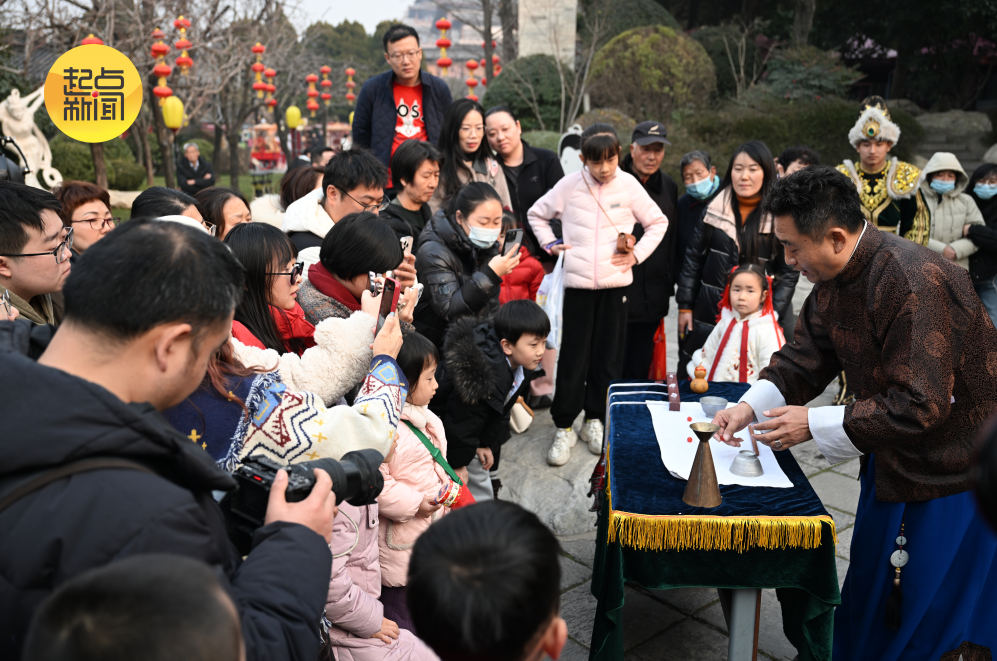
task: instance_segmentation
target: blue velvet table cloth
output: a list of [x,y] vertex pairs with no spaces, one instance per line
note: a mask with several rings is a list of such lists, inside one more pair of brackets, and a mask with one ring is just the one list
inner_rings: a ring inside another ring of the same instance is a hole
[[[672,476],[663,464],[648,407],[635,404],[649,400],[668,400],[665,386],[613,386],[607,420],[609,436],[607,476],[610,494],[601,494],[592,594],[599,600],[589,659],[623,659],[622,614],[624,582],[635,582],[650,590],[686,587],[751,588],[775,588],[783,608],[783,631],[799,652],[801,661],[830,659],[834,608],[840,601],[834,551],[835,541],[833,523],[790,451],[775,452],[780,465],[795,487],[785,489],[732,485],[719,487],[724,501],[718,508],[693,508],[682,501],[686,481]],[[660,534],[653,544],[646,533],[637,545],[635,535],[623,535],[621,520],[632,527],[657,526],[664,520],[669,526],[726,523],[727,519],[742,522],[772,524],[799,528],[801,523],[811,534],[805,545],[800,534],[763,540],[763,544],[745,542],[746,535],[738,536],[739,544],[730,539],[718,540],[715,529],[706,547],[678,547],[662,542]],[[747,389],[748,384],[715,382],[706,394],[736,402]],[[682,402],[698,402],[700,395],[690,392],[688,380],[679,383]]]

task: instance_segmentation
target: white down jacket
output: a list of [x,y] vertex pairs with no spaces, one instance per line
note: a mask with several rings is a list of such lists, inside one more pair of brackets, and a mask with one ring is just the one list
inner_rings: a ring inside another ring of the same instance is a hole
[[[971,197],[963,192],[968,184],[968,177],[955,155],[947,152],[936,152],[922,171],[919,185],[924,199],[930,212],[930,236],[927,248],[941,254],[947,245],[956,252],[956,263],[964,268],[968,268],[968,257],[977,251],[976,245],[963,235],[963,227],[967,224],[984,224],[984,219],[975,202]],[[930,175],[945,170],[955,171],[956,175],[955,188],[941,196],[930,187]]]
[[611,261],[615,252],[619,233],[631,233],[637,221],[644,227],[644,234],[633,250],[639,264],[649,257],[665,235],[669,221],[633,175],[618,169],[611,180],[601,184],[585,169],[566,175],[528,210],[528,219],[540,245],[544,246],[556,240],[549,221],[555,218],[561,218],[564,243],[572,248],[564,253],[565,287],[580,289],[599,289],[625,287],[632,283],[632,271],[621,272]]

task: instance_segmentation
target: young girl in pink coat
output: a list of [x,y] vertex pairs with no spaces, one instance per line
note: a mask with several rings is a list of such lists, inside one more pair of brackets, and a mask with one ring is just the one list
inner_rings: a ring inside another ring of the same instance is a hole
[[[334,661],[437,661],[437,656],[410,630],[402,629],[391,619],[379,599],[381,591],[381,568],[379,562],[378,533],[380,516],[377,503],[361,507],[351,505],[344,501],[338,505],[338,512],[334,520],[331,546],[333,562],[325,612],[328,639]],[[391,461],[397,447],[394,443],[384,462]]]
[[414,631],[406,602],[407,571],[412,549],[418,537],[435,521],[449,511],[434,502],[449,479],[448,474],[412,428],[416,429],[446,458],[447,443],[442,422],[427,406],[438,388],[434,373],[440,358],[436,346],[422,335],[413,332],[405,335],[398,363],[408,383],[408,392],[401,415],[402,422],[398,426],[398,447],[392,458],[380,466],[384,479],[384,487],[378,499],[381,515],[378,536],[380,554],[382,593],[385,615],[403,629]]

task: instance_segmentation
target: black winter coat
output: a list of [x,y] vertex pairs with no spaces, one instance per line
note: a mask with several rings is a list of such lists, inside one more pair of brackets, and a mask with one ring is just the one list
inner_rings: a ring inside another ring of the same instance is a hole
[[[397,121],[397,113],[393,93],[393,72],[390,70],[367,80],[363,85],[358,98],[352,126],[352,144],[371,150],[385,166],[389,166]],[[445,112],[452,102],[451,90],[443,80],[423,70],[421,74],[423,119],[429,142],[437,144]]]
[[[379,218],[389,225],[395,232],[398,238],[409,236],[413,237],[413,247],[418,244],[418,239],[421,233],[420,229],[413,227],[409,221],[402,217],[398,210],[398,205],[389,203],[380,209],[379,214]],[[431,210],[428,204],[423,204],[420,210],[425,224],[427,225],[432,216]]]
[[701,221],[706,210],[716,193],[705,200],[700,200],[687,193],[678,198],[675,243],[675,259],[672,266],[673,282],[678,283],[682,269],[684,265],[689,243],[696,228]]
[[[632,168],[633,158],[628,153],[619,164],[622,170],[634,176],[668,219],[669,225],[664,237],[649,257],[632,269],[633,281],[628,288],[627,295],[629,305],[628,320],[632,322],[658,322],[668,315],[670,297],[674,295],[674,282],[672,276],[673,264],[676,260],[676,211],[678,187],[671,177],[659,170],[644,183]],[[639,241],[644,233],[643,226],[636,222],[632,235]]]
[[978,248],[979,250],[969,257],[969,272],[974,283],[988,281],[997,276],[997,196],[985,201],[971,195],[976,202],[984,218],[985,226],[974,224],[969,226],[968,236]]
[[149,404],[126,404],[101,386],[37,363],[25,354],[36,354],[42,345],[39,333],[20,320],[0,324],[0,400],[3,404],[5,458],[0,470],[0,480],[92,457],[124,458],[144,465],[156,474],[120,469],[105,469],[71,475],[30,493],[0,513],[0,659],[18,659],[32,614],[53,589],[80,573],[124,557],[146,553],[173,553],[199,559],[214,567],[239,611],[248,659],[256,661],[314,661],[319,651],[318,627],[326,601],[331,560],[330,549],[319,535],[299,524],[275,523],[257,530],[251,552],[243,562],[227,538],[222,513],[211,492],[232,490],[235,480],[217,467],[208,454],[175,429]]
[[[192,196],[201,190],[215,185],[215,177],[211,163],[206,160],[203,156],[199,156],[196,171],[192,168],[190,163],[185,157],[181,157],[176,163],[177,177],[181,190],[186,193]],[[188,180],[194,180],[194,184],[187,184]],[[212,175],[209,179],[204,177],[208,174]]]
[[511,409],[519,397],[528,394],[530,382],[543,372],[524,372],[524,380],[512,397],[506,398],[514,382],[514,373],[491,323],[468,317],[454,322],[447,333],[442,364],[437,370],[438,389],[429,408],[443,420],[448,445],[447,460],[455,468],[467,466],[475,456],[477,448],[488,448],[492,450],[497,469],[501,447],[511,436],[509,424]]
[[[532,147],[523,139],[524,159],[518,177],[509,176],[509,167],[503,166],[510,195],[520,226],[524,231],[524,244],[533,256],[541,261],[553,264],[556,260],[539,246],[530,224],[527,220],[527,213],[531,207],[557,183],[565,175],[557,154],[550,150]],[[555,232],[555,236],[560,236],[560,232]]]
[[[715,325],[718,309],[730,271],[742,262],[736,242],[725,233],[700,219],[688,246],[675,300],[681,309],[692,309],[695,323],[694,333],[698,340],[700,334],[704,333],[703,343]],[[760,236],[758,263],[764,266],[767,273],[773,277],[773,305],[788,338],[793,337],[790,332],[794,319],[792,308],[792,299],[800,274],[785,262],[783,249],[772,232]]]
[[414,325],[417,331],[431,340],[442,351],[447,328],[457,319],[470,316],[479,319],[490,319],[498,309],[501,278],[487,265],[491,258],[498,254],[497,243],[488,249],[479,249],[470,242],[467,235],[440,209],[420,235],[416,261],[418,279],[426,288],[414,312]]

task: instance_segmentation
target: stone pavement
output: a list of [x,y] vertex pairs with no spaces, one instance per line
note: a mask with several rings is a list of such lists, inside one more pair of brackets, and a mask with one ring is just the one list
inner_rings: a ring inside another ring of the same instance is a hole
[[[567,661],[587,660],[596,603],[590,592],[595,543],[594,514],[589,513],[588,478],[597,458],[580,442],[572,451],[572,458],[564,467],[547,467],[545,457],[555,431],[547,410],[539,410],[532,426],[525,434],[515,435],[503,449],[501,460],[502,498],[517,502],[539,515],[559,537],[563,546],[561,612],[568,624],[569,640],[561,658]],[[709,661],[726,659],[727,631],[716,590],[708,588],[692,588],[664,591],[648,590],[632,584],[626,588],[624,611],[625,658],[629,661]],[[836,523],[838,537],[837,564],[839,584],[843,582],[848,566],[852,526],[859,492],[858,459],[830,467],[812,442],[791,449]],[[774,590],[763,590],[759,648],[759,658],[791,660],[798,653],[782,632],[781,610]],[[669,366],[677,364],[677,348],[673,343],[678,318],[674,309],[665,323],[669,333]],[[798,286],[794,302],[797,311],[812,287],[804,281]],[[823,395],[810,403],[810,407],[829,404],[837,386],[833,384]]]

